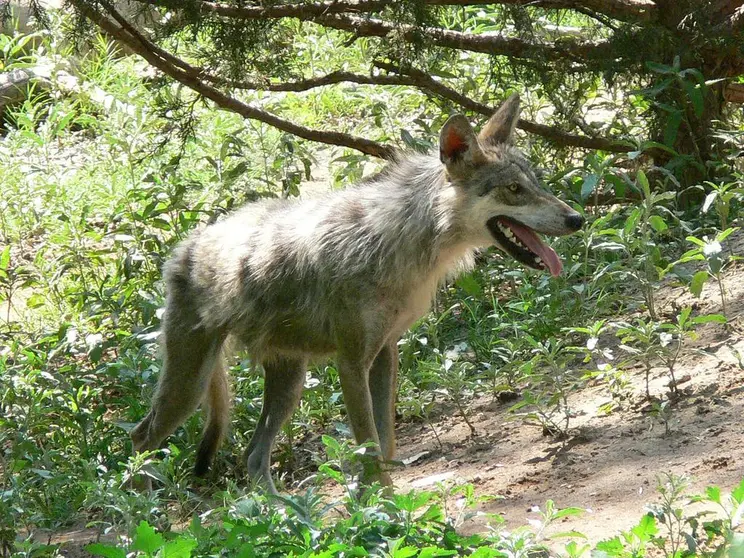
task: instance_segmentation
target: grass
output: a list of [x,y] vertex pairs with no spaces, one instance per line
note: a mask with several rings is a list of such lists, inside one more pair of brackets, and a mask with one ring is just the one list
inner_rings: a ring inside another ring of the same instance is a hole
[[[540,528],[464,536],[459,527],[480,501],[470,486],[460,487],[461,508],[447,509],[451,489],[386,496],[374,489],[359,495],[353,481],[358,452],[348,445],[339,381],[331,361],[311,369],[304,398],[277,450],[275,473],[287,488],[304,482],[297,494],[273,501],[231,481],[261,407],[262,380],[240,356],[233,361],[235,404],[231,451],[219,454],[214,484],[194,488],[190,470],[202,420],[195,415],[174,435],[165,451],[132,459],[127,430],[143,416],[160,368],[156,339],[163,299],[160,269],[172,246],[197,226],[248,200],[296,192],[318,158],[317,147],[201,104],[170,110],[194,110],[191,135],[181,138],[162,108],[173,90],[153,89],[137,60],[120,56],[115,47],[100,36],[77,68],[78,89],[35,90],[24,103],[6,110],[0,146],[3,192],[0,202],[0,461],[0,556],[54,556],[58,548],[41,544],[31,534],[85,523],[121,536],[118,543],[90,548],[101,556],[271,556],[533,556],[546,548]],[[523,269],[490,251],[475,271],[442,289],[434,312],[424,318],[402,339],[399,408],[404,420],[425,419],[438,401],[452,400],[467,422],[470,402],[477,396],[519,397],[513,411],[557,438],[571,437],[570,396],[601,376],[612,398],[623,391],[622,372],[588,373],[587,362],[602,371],[602,355],[588,346],[597,328],[634,348],[619,367],[665,363],[673,376],[676,356],[663,350],[664,334],[675,335],[674,351],[698,325],[720,317],[657,314],[652,293],[664,276],[689,282],[686,270],[668,265],[684,254],[688,237],[716,236],[717,215],[684,213],[658,183],[650,186],[642,172],[632,177],[609,165],[602,172],[646,192],[642,207],[583,208],[583,182],[555,175],[552,186],[588,216],[584,232],[555,242],[566,263],[564,276],[554,279]],[[714,487],[697,499],[725,511],[726,522],[685,520],[682,480],[667,478],[664,508],[642,518],[639,527],[596,548],[610,556],[640,556],[654,548],[677,557],[683,544],[701,556],[740,546],[742,485],[727,497]],[[331,89],[302,97],[271,100],[305,120],[345,122],[361,131],[380,128],[387,138],[411,122],[406,115],[418,115],[413,136],[430,139],[440,113],[419,96],[401,96],[392,91]],[[336,151],[333,156],[338,181],[360,176],[365,161],[355,154]],[[150,496],[127,489],[131,474],[150,466],[162,487]],[[311,459],[298,459],[296,447],[309,435],[326,437]],[[317,490],[331,481],[345,486],[345,495],[330,503]],[[728,189],[725,224],[736,224],[740,200]],[[546,506],[542,526],[578,511]],[[578,535],[560,551],[574,557],[588,552]],[[43,51],[4,59],[3,68],[35,61]],[[633,312],[645,326],[640,334],[617,317]],[[552,159],[537,145],[532,156],[547,165]],[[68,54],[47,39],[43,53]],[[371,123],[363,117],[382,108],[384,116]]]

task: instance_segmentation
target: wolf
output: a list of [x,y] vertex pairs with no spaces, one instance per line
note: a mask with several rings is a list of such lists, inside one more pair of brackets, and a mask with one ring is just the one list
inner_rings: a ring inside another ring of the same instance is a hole
[[362,481],[393,485],[385,465],[395,454],[394,410],[398,367],[397,340],[429,308],[437,288],[445,278],[472,266],[476,249],[493,245],[526,266],[560,275],[562,261],[537,233],[557,236],[579,231],[584,221],[582,215],[541,187],[529,161],[511,142],[519,115],[519,96],[513,95],[500,106],[477,135],[464,115],[452,115],[441,128],[438,152],[402,154],[375,176],[355,186],[312,200],[273,200],[250,203],[228,217],[192,234],[177,247],[165,267],[166,301],[162,327],[164,362],[149,414],[131,431],[134,451],[154,450],[203,403],[209,411],[196,459],[195,475],[204,476],[229,425],[230,395],[221,351],[228,335],[236,338],[265,372],[262,412],[244,457],[249,476],[276,493],[269,470],[274,439],[300,401],[309,360],[335,355],[348,420],[357,443],[372,442],[373,457],[364,467]]

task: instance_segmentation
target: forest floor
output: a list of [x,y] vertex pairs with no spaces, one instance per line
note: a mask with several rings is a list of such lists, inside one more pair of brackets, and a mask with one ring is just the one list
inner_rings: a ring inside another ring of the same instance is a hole
[[[690,492],[699,493],[708,485],[717,485],[728,492],[744,479],[744,368],[739,359],[744,353],[744,263],[726,272],[730,324],[708,324],[697,329],[698,338],[686,341],[675,370],[680,396],[670,404],[665,424],[645,398],[643,369],[629,370],[634,396],[619,409],[607,415],[600,410],[610,399],[606,386],[593,386],[573,394],[569,400],[573,413],[569,437],[561,442],[543,434],[541,428],[528,426],[508,412],[511,405],[485,397],[470,404],[470,419],[477,431],[474,437],[454,406],[442,409],[432,424],[403,424],[398,430],[399,460],[408,464],[393,475],[398,490],[431,487],[437,482],[445,480],[474,483],[478,494],[500,496],[479,508],[483,511],[502,515],[507,530],[537,519],[548,498],[559,507],[580,507],[588,510],[583,515],[569,517],[549,527],[547,533],[580,530],[593,544],[635,526],[643,514],[647,503],[658,502],[657,475],[667,472],[691,477]],[[721,312],[717,285],[712,281],[706,284],[700,300],[693,297],[687,287],[664,286],[658,292],[661,314],[676,314],[679,308],[690,305],[701,314]],[[650,395],[660,397],[669,391],[668,369],[657,367],[651,371]],[[487,527],[483,515],[465,523],[463,530],[476,532]],[[744,253],[744,233],[732,241],[733,253]],[[431,429],[436,428],[441,447]]]

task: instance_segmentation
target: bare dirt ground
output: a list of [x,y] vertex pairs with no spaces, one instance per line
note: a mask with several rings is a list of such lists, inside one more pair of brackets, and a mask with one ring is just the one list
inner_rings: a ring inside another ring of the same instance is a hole
[[[588,510],[581,517],[565,519],[547,529],[547,534],[577,529],[595,543],[635,526],[643,514],[645,503],[657,502],[657,474],[668,472],[691,477],[691,492],[697,493],[713,483],[728,492],[744,478],[744,370],[737,354],[744,356],[744,265],[727,270],[725,283],[728,294],[730,326],[708,324],[698,329],[699,338],[686,342],[675,372],[681,395],[670,407],[667,429],[645,400],[643,370],[629,371],[635,395],[622,409],[605,416],[599,407],[611,400],[606,386],[596,385],[574,395],[569,402],[575,412],[569,438],[561,442],[542,434],[542,429],[517,422],[508,410],[511,404],[495,402],[488,396],[471,404],[471,419],[478,433],[474,436],[454,408],[445,410],[434,425],[443,444],[440,448],[428,424],[405,424],[398,429],[399,460],[412,463],[393,475],[399,490],[427,487],[443,480],[473,482],[478,494],[502,496],[480,507],[482,511],[502,515],[505,528],[516,527],[540,518],[538,512],[549,498],[559,507],[580,507]],[[664,286],[658,294],[662,314],[676,315],[678,309],[690,305],[700,314],[721,312],[717,284],[709,281],[700,299],[693,298],[687,287]],[[669,391],[667,369],[655,368],[652,373],[651,396],[661,396]],[[477,517],[462,526],[466,532],[486,529],[486,519]],[[734,253],[744,253],[744,234],[739,233],[732,244]]]
[[[479,434],[473,438],[461,418],[451,413],[435,423],[444,447],[439,447],[428,425],[407,425],[399,430],[399,458],[404,461],[419,455],[424,455],[394,475],[398,489],[432,487],[437,481],[448,480],[474,483],[478,494],[503,496],[480,507],[482,511],[499,514],[504,518],[506,528],[516,527],[540,518],[535,509],[544,509],[545,500],[551,499],[560,507],[580,507],[588,510],[582,516],[561,521],[548,529],[548,533],[579,530],[593,543],[608,538],[635,525],[641,517],[646,503],[658,500],[655,490],[657,473],[668,472],[692,476],[694,492],[713,483],[728,491],[744,478],[744,438],[741,433],[744,413],[744,371],[731,361],[726,349],[722,346],[708,355],[689,353],[679,371],[692,377],[684,386],[684,394],[671,411],[669,434],[660,420],[636,407],[602,416],[598,407],[609,399],[605,388],[593,387],[576,395],[571,403],[577,412],[571,437],[562,443],[542,435],[541,429],[520,424],[508,412],[508,404],[493,404],[486,398],[472,405],[473,422]],[[487,522],[482,516],[466,523],[463,530],[473,532],[483,530]],[[652,381],[652,393],[666,390],[666,376],[662,374]],[[744,342],[740,338],[735,346],[744,351]],[[642,391],[642,378],[638,375],[637,390]]]

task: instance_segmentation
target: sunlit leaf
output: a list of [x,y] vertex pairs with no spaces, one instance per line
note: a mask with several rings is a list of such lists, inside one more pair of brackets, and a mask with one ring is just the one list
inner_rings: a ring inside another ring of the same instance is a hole
[[699,271],[695,273],[690,284],[690,289],[693,295],[697,297],[700,297],[703,287],[705,283],[709,276],[708,271]]
[[145,521],[141,521],[137,528],[132,544],[132,549],[141,551],[149,554],[153,554],[164,545],[164,541],[163,536],[155,531],[156,530]]

